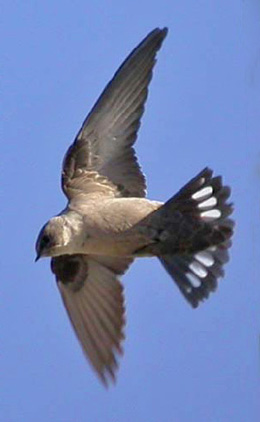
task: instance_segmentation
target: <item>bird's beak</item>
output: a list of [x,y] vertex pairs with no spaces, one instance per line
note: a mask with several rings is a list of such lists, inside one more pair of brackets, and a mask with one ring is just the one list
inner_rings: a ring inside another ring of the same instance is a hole
[[37,262],[40,258],[41,257],[39,253],[38,253],[36,257],[34,262]]

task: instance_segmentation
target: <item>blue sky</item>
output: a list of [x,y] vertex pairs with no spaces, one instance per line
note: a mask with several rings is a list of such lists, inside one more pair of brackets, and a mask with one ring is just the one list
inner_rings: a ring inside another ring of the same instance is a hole
[[[147,1],[51,1],[7,1],[2,5],[0,37],[2,54],[1,91],[2,96],[1,131],[2,144],[1,165],[1,227],[2,251],[1,255],[0,332],[0,422],[42,422],[48,420],[59,422],[119,422],[198,422],[253,422],[259,420],[259,345],[260,253],[259,249],[260,121],[260,6],[257,0],[205,1]],[[156,260],[146,259],[137,261],[124,278],[127,307],[125,353],[121,362],[117,385],[107,392],[96,378],[84,358],[65,313],[47,259],[34,264],[34,244],[39,230],[45,221],[62,209],[67,204],[60,188],[60,169],[63,156],[89,110],[123,59],[150,30],[156,27],[169,26],[169,33],[159,55],[137,144],[137,151],[148,181],[148,195],[151,199],[166,200],[207,164],[232,187],[232,198],[235,204],[236,229],[230,262],[226,267],[226,277],[220,281],[218,291],[195,311],[188,306],[167,274]]]

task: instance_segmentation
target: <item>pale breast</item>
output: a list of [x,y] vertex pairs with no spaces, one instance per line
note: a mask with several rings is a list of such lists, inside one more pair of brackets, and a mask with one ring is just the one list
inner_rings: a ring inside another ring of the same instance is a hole
[[80,253],[84,253],[115,256],[131,256],[135,250],[147,244],[147,234],[135,228],[141,220],[161,205],[162,203],[140,198],[123,198],[102,201],[98,201],[85,207],[84,212],[84,233],[82,233],[82,241]]

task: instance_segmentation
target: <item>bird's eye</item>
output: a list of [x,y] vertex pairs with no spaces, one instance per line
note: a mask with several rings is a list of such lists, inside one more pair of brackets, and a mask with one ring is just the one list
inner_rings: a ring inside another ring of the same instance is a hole
[[43,247],[47,246],[50,242],[50,240],[49,236],[45,235],[44,235],[41,240],[41,246]]

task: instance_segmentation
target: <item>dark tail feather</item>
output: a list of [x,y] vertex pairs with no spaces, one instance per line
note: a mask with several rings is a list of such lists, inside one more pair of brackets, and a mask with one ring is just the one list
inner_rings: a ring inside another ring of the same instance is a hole
[[[223,266],[228,260],[228,249],[231,245],[230,239],[233,233],[234,222],[228,216],[233,212],[232,204],[226,202],[230,195],[230,188],[222,185],[221,177],[212,177],[212,171],[206,168],[187,184],[160,209],[162,221],[164,218],[168,223],[157,247],[157,255],[168,273],[176,282],[180,290],[193,307],[197,306],[202,299],[207,298],[210,292],[215,290],[217,286],[217,279],[224,276]],[[173,225],[171,229],[170,215],[172,217]],[[177,222],[179,217],[179,225]]]
[[175,195],[165,203],[165,206],[177,209],[184,214],[200,217],[205,221],[212,222],[210,223],[224,221],[233,211],[232,204],[226,202],[230,195],[230,188],[227,186],[223,186],[221,176],[212,177],[213,171],[208,168],[204,168],[197,176],[192,179]]
[[200,301],[207,298],[211,292],[215,291],[217,287],[217,279],[224,276],[223,265],[229,260],[228,250],[232,242],[228,241],[217,246],[213,246],[205,250],[192,255],[165,255],[159,258],[162,264],[171,277],[173,278],[181,292],[187,300],[194,308],[198,306]]

